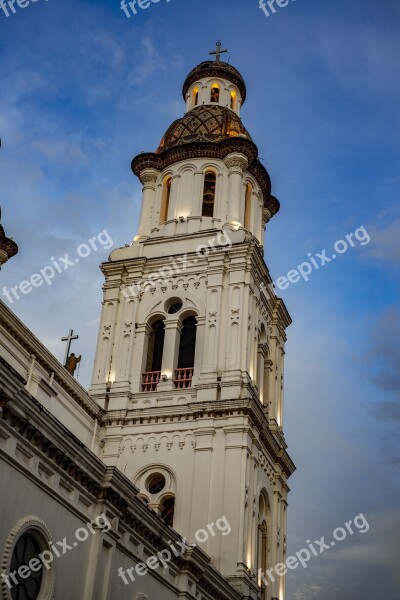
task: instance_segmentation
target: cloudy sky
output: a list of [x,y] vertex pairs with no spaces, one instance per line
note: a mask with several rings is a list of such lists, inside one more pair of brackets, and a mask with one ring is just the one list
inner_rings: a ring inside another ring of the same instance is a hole
[[15,286],[66,253],[75,256],[76,248],[106,229],[116,247],[130,242],[136,232],[140,207],[140,185],[130,171],[130,161],[138,152],[154,150],[171,121],[184,114],[180,85],[191,68],[206,58],[219,38],[229,49],[230,62],[241,71],[248,85],[248,99],[241,115],[256,143],[273,183],[273,193],[281,200],[281,210],[268,227],[265,243],[266,261],[275,280],[325,248],[329,257],[336,241],[363,227],[371,242],[353,246],[305,280],[291,285],[281,293],[293,319],[287,343],[285,429],[289,450],[298,468],[291,481],[288,553],[304,548],[306,539],[332,539],[333,530],[362,512],[370,525],[368,533],[357,532],[310,562],[308,568],[294,570],[288,579],[288,600],[397,600],[400,594],[399,561],[400,518],[399,501],[400,348],[399,267],[400,258],[399,153],[399,43],[400,5],[398,0],[294,0],[267,18],[254,0],[162,0],[128,19],[120,9],[118,0],[38,0],[8,17],[0,10],[0,198],[6,230],[20,245],[19,255],[1,271],[0,297],[61,360],[65,351],[60,339],[72,326],[81,336],[74,349],[84,355],[78,381],[89,386],[100,309],[102,276],[97,267],[111,252],[103,247],[55,277],[51,286],[43,285],[10,304],[1,288]]

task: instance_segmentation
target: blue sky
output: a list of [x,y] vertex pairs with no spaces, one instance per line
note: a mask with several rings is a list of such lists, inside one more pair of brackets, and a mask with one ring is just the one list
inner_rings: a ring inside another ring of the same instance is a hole
[[[130,161],[138,152],[154,150],[171,121],[184,114],[181,86],[188,71],[207,57],[219,37],[229,50],[230,61],[245,77],[249,94],[241,115],[271,176],[274,194],[281,200],[281,210],[266,229],[265,257],[274,280],[324,248],[331,254],[334,242],[363,225],[372,239],[368,245],[354,247],[309,277],[281,292],[294,321],[287,333],[285,431],[291,454],[298,468],[291,481],[288,553],[298,551],[308,538],[318,539],[363,511],[371,530],[348,538],[288,578],[288,600],[376,600],[397,600],[400,591],[398,538],[400,529],[399,486],[400,311],[399,306],[400,218],[399,193],[399,41],[400,5],[396,0],[296,0],[266,18],[255,0],[162,0],[127,20],[117,1],[39,0],[7,18],[0,9],[0,138],[0,199],[5,229],[20,245],[19,255],[1,271],[1,285],[14,286],[67,252],[73,255],[77,247],[106,228],[116,247],[130,242],[136,232],[140,208],[140,185],[130,171]],[[85,386],[89,385],[100,309],[102,276],[97,267],[110,253],[102,248],[55,278],[52,285],[35,289],[10,307],[61,360],[65,351],[59,339],[72,327],[81,335],[74,349],[84,355],[78,379]]]

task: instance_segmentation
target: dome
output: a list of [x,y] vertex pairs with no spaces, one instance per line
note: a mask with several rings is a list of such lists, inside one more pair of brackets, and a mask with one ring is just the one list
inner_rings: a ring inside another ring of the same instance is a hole
[[222,61],[205,61],[196,66],[188,75],[184,83],[182,92],[184,100],[186,99],[186,95],[191,85],[200,79],[207,77],[213,77],[227,80],[235,85],[239,88],[242,99],[242,105],[244,104],[246,97],[246,87],[244,79],[238,70],[231,65]]
[[252,142],[252,138],[243,125],[236,113],[229,109],[218,105],[204,105],[193,108],[190,112],[186,113],[184,117],[173,122],[162,139],[156,153],[159,154],[168,149],[177,146],[194,142],[220,142],[235,137],[242,137]]

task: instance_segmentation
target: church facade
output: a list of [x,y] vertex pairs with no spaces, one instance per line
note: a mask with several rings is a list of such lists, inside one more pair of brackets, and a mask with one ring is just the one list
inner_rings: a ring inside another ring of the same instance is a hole
[[[285,560],[288,480],[295,468],[288,454],[283,431],[283,392],[285,331],[291,321],[283,301],[275,295],[263,254],[265,228],[279,209],[279,202],[271,193],[271,181],[258,156],[258,150],[240,117],[247,91],[243,77],[233,66],[221,61],[218,46],[215,61],[205,61],[191,71],[182,86],[186,113],[169,127],[155,152],[138,154],[131,167],[143,186],[142,207],[138,232],[131,245],[115,250],[101,267],[105,277],[104,296],[91,386],[88,394],[5,306],[1,304],[1,382],[0,457],[11,490],[0,532],[0,545],[3,549],[3,598],[58,598],[156,600],[163,598],[285,600],[285,578],[268,581],[262,574]],[[89,530],[88,539],[44,569],[26,579],[34,590],[18,597],[6,576],[12,565],[23,565],[22,556],[36,556],[60,539],[74,540],[77,528]]]

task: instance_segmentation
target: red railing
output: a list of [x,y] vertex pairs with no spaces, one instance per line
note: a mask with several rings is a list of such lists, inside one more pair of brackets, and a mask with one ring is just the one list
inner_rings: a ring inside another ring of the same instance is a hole
[[192,378],[193,374],[193,368],[183,368],[175,370],[175,376],[174,383],[176,388],[180,389],[187,388],[191,387]]
[[142,391],[144,392],[155,391],[159,382],[161,373],[161,371],[155,371],[153,372],[144,372],[142,375]]

